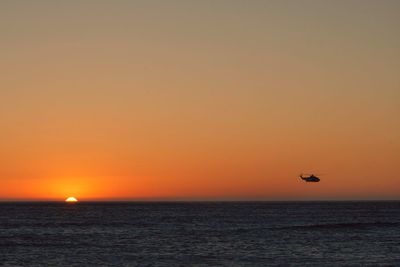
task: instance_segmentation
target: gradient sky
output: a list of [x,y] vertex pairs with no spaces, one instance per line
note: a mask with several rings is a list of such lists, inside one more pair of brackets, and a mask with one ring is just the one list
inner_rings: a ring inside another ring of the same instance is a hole
[[[1,0],[0,8],[0,199],[62,199],[71,195],[81,199],[228,199],[291,200],[326,199],[400,199],[400,1],[261,1],[256,0],[142,1],[35,1]],[[319,184],[306,184],[297,177],[301,172],[325,174]]]

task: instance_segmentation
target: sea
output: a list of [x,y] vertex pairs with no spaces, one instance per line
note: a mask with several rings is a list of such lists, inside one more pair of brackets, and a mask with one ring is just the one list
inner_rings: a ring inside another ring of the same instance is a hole
[[400,201],[358,202],[351,202],[110,202],[46,203],[38,202],[0,203],[0,266],[202,266],[400,266]]

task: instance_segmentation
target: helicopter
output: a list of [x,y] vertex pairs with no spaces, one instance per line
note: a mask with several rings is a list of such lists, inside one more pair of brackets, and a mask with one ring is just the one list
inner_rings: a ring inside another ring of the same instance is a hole
[[320,182],[320,178],[319,178],[313,174],[312,174],[308,176],[304,176],[303,178],[303,174],[299,174],[301,175],[299,177],[303,180],[307,182]]

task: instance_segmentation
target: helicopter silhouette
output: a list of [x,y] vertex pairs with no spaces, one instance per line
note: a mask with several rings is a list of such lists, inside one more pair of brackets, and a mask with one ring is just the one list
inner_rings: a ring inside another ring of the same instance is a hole
[[299,177],[306,182],[320,182],[320,178],[316,176],[313,174],[312,174],[308,176],[304,176],[303,178],[303,174],[302,175],[301,173]]

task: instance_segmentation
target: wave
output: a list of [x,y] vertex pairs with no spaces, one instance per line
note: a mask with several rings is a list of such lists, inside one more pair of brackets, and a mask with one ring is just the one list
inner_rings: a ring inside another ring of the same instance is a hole
[[395,227],[400,226],[400,222],[382,222],[378,221],[376,222],[367,222],[345,223],[335,223],[321,224],[299,225],[280,227],[277,229],[300,229],[298,230],[305,229],[317,229],[315,230],[324,229],[358,229],[362,228],[381,227]]

